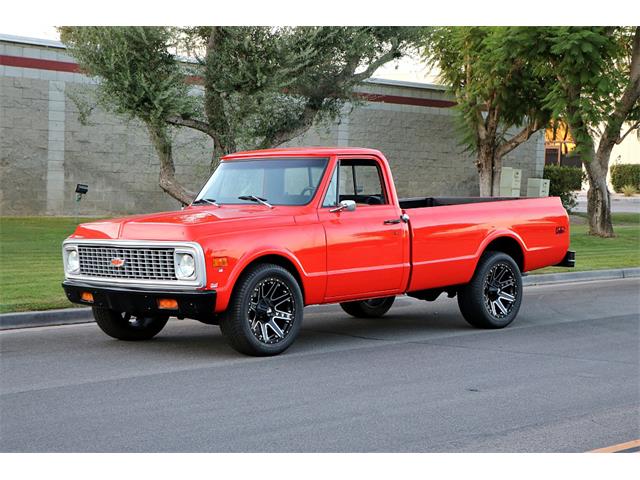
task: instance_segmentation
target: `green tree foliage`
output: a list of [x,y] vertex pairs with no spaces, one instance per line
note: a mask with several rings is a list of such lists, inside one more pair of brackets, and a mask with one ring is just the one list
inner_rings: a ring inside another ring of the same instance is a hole
[[562,118],[568,125],[582,157],[590,187],[588,195],[588,210],[590,233],[603,236],[613,236],[610,197],[606,180],[612,148],[638,127],[640,118],[640,27],[548,27],[540,29],[538,40],[530,46],[537,56],[540,70],[554,75],[555,80],[546,98],[546,104],[557,118]]
[[[386,27],[198,27],[185,30],[185,43],[191,51],[196,52],[202,69],[205,93],[204,114],[201,125],[214,139],[213,167],[220,156],[240,148],[267,148],[280,145],[302,134],[316,121],[330,120],[336,118],[345,102],[353,99],[353,88],[371,75],[382,65],[401,56],[410,46],[415,30],[410,28]],[[180,118],[171,118],[176,125],[187,124]]]
[[177,41],[177,33],[175,29],[163,27],[89,27],[85,28],[63,27],[60,31],[62,40],[68,47],[71,53],[85,70],[102,81],[99,91],[101,103],[114,112],[151,123],[164,123],[166,116],[178,114],[190,115],[194,110],[194,101],[188,95],[189,86],[183,81],[187,70],[169,54],[169,47]]
[[550,76],[537,68],[531,60],[530,44],[536,38],[536,29],[524,29],[505,27],[436,27],[424,31],[422,39],[424,59],[440,70],[441,78],[455,96],[460,117],[463,143],[477,154],[477,164],[480,180],[480,193],[484,196],[498,195],[502,157],[524,142],[548,123],[550,112],[545,106],[544,100],[549,88]]
[[[170,29],[161,27],[64,27],[62,38],[85,70],[100,79],[99,87],[101,103],[120,113],[134,117],[157,128],[149,130],[159,156],[173,166],[168,125],[197,129],[213,139],[211,169],[216,166],[220,156],[240,148],[269,148],[289,141],[305,132],[314,122],[335,119],[346,102],[354,99],[353,88],[370,76],[382,65],[401,56],[412,44],[415,29],[395,27],[195,27]],[[163,184],[162,167],[160,186],[185,204],[192,195],[174,181]],[[182,62],[168,53],[170,46],[197,61],[192,63]],[[185,74],[201,83],[200,94],[195,94],[184,81]]]

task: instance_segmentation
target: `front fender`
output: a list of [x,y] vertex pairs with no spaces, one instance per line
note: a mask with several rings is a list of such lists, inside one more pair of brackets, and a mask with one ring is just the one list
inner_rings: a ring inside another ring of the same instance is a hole
[[318,224],[288,224],[267,228],[248,228],[226,232],[224,234],[214,233],[202,241],[207,261],[207,288],[217,292],[216,312],[221,312],[226,309],[237,281],[248,266],[262,258],[277,257],[278,262],[290,268],[300,280],[306,304],[322,302],[326,285],[326,242],[322,226]]
[[271,247],[245,253],[236,263],[230,273],[226,284],[221,288],[217,290],[218,294],[216,311],[221,311],[227,308],[233,290],[241,274],[253,263],[258,261],[262,258],[272,256],[276,256],[286,260],[294,267],[302,284],[301,287],[305,291],[305,279],[307,275],[302,265],[292,252],[285,249]]

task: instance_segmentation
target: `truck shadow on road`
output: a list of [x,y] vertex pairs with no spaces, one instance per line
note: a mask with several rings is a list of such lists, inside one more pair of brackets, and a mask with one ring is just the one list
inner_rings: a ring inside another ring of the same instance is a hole
[[[336,349],[359,348],[375,342],[420,341],[449,334],[456,335],[475,332],[462,318],[457,309],[432,309],[428,305],[408,306],[398,305],[382,318],[366,319],[354,318],[335,308],[310,308],[305,317],[299,336],[287,352],[301,353],[330,351]],[[130,351],[132,346],[148,354],[179,357],[232,359],[249,358],[235,352],[227,345],[218,327],[190,321],[169,321],[169,325],[153,341],[134,344],[123,342],[114,342],[110,347],[119,351],[123,349]]]

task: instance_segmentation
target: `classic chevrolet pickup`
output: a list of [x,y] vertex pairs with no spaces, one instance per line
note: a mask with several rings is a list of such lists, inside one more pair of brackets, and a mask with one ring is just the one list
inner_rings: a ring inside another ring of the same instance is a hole
[[462,316],[475,328],[503,328],[512,322],[520,309],[523,295],[521,273],[551,265],[574,266],[574,253],[569,250],[569,219],[558,198],[487,198],[427,197],[398,199],[388,163],[379,151],[361,148],[300,148],[242,152],[226,156],[191,205],[180,211],[143,215],[83,224],[63,243],[64,289],[70,301],[92,306],[96,323],[106,334],[121,340],[148,340],[161,331],[170,316],[219,325],[231,347],[248,355],[275,355],[289,347],[297,336],[303,319],[303,306],[338,302],[346,313],[356,317],[378,317],[387,313],[398,294],[433,301],[442,293],[457,297]]

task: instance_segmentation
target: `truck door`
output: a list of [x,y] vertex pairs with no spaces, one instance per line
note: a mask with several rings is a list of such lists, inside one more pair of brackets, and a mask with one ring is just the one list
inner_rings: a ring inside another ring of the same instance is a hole
[[[391,203],[379,162],[374,159],[362,159],[340,158],[319,211],[319,219],[325,230],[327,246],[327,285],[325,300],[334,300],[354,298],[364,298],[368,295],[396,294],[402,291],[405,270],[408,266],[408,227],[400,218],[401,212],[398,206]],[[355,201],[356,207],[353,211],[337,209],[343,200]]]

